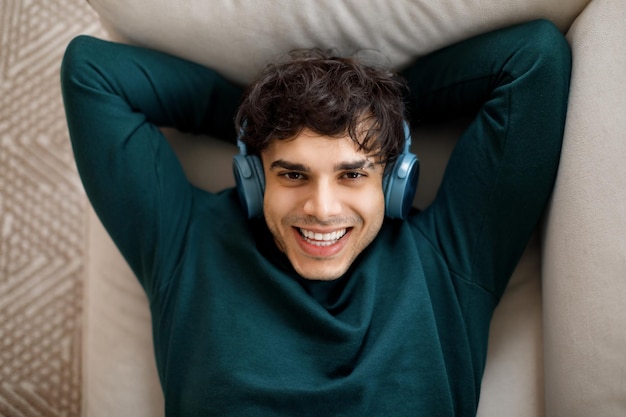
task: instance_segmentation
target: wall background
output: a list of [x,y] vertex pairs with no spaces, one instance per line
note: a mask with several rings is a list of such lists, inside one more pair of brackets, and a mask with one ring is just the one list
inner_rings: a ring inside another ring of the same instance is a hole
[[85,197],[75,169],[67,132],[59,84],[59,66],[67,43],[79,33],[101,35],[97,17],[85,0],[0,0],[0,417],[43,416],[81,416],[81,329],[84,258]]

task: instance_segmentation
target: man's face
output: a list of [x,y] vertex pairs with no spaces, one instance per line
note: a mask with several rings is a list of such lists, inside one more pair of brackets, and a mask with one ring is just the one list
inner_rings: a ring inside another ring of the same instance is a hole
[[266,181],[264,200],[264,213],[267,224],[280,250],[284,252],[297,272],[305,278],[316,280],[330,280],[338,278],[344,274],[358,255],[372,242],[382,225],[385,210],[382,183],[384,168],[376,159],[362,152],[348,135],[342,138],[330,138],[318,135],[309,130],[305,130],[293,140],[274,141],[261,155]]

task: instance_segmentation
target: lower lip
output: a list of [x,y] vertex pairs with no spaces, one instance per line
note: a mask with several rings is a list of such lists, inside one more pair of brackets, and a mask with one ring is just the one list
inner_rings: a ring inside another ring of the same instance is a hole
[[309,256],[320,258],[329,258],[338,254],[346,245],[348,236],[351,233],[352,229],[347,230],[344,236],[331,245],[324,246],[320,246],[309,243],[300,233],[300,232],[297,228],[293,228],[299,247]]

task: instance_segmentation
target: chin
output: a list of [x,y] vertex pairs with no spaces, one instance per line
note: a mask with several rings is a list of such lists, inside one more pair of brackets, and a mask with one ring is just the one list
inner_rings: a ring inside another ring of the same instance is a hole
[[305,279],[315,281],[329,281],[337,279],[343,276],[347,270],[347,268],[341,266],[341,267],[330,268],[326,267],[304,267],[300,266],[295,268],[298,274]]

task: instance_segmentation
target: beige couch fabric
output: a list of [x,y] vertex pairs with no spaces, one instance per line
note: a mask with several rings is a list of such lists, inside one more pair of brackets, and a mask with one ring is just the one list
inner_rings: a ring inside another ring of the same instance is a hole
[[145,45],[193,60],[211,67],[234,80],[242,82],[250,81],[262,66],[272,57],[298,47],[333,47],[344,53],[351,53],[360,48],[370,48],[380,50],[388,57],[390,65],[401,68],[416,56],[477,33],[523,21],[542,17],[549,18],[562,29],[566,29],[590,0],[355,0],[275,0],[269,1],[247,0],[181,0],[172,2],[168,0],[89,0],[109,28],[118,35],[136,44]]
[[[623,368],[625,314],[620,305],[624,290],[624,220],[616,211],[624,207],[626,197],[614,175],[624,175],[620,163],[626,154],[617,132],[623,126],[626,94],[607,79],[608,75],[626,80],[624,62],[613,56],[616,42],[623,37],[623,0],[594,0],[586,10],[588,0],[443,0],[344,0],[290,0],[268,2],[244,1],[89,0],[100,15],[111,38],[164,50],[212,67],[241,83],[250,80],[268,59],[291,48],[312,46],[335,47],[344,52],[373,47],[387,54],[390,65],[401,67],[414,57],[479,32],[534,18],[550,18],[565,33],[576,20],[568,36],[574,51],[574,78],[562,167],[543,240],[535,235],[516,271],[494,319],[479,416],[549,416],[626,415],[626,372]],[[89,415],[155,415],[163,398],[153,377],[152,346],[146,329],[150,326],[145,297],[92,214],[89,221],[91,265],[116,265],[112,275],[99,267],[90,270],[87,287],[86,322],[85,407]],[[233,183],[229,163],[235,148],[196,137],[184,138],[170,131],[172,142],[192,182],[206,189],[217,189]],[[416,204],[423,207],[432,198],[459,125],[415,132],[414,148],[420,156],[423,167]],[[142,381],[148,384],[134,390],[127,388]],[[596,146],[606,135],[610,139],[604,145]],[[217,173],[218,183],[207,183]],[[542,301],[542,274],[546,296]]]
[[626,163],[626,3],[622,0],[594,0],[577,19],[568,34],[574,57],[570,102],[563,154],[546,232],[545,255],[550,261],[544,262],[546,382],[546,408],[548,416],[569,417],[584,417],[588,416],[617,417],[626,415]]

